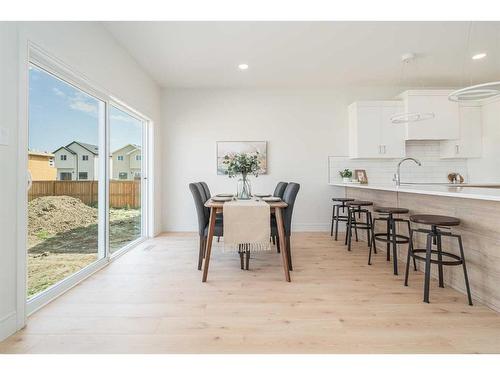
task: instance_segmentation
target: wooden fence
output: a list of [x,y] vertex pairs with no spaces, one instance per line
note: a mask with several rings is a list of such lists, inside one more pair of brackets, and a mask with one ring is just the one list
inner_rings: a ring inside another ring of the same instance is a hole
[[[69,196],[77,198],[87,205],[93,205],[98,203],[98,181],[33,181],[32,187],[29,191],[28,196],[29,201],[42,196]],[[119,180],[112,180],[110,183],[110,206],[116,208],[125,208],[123,207],[139,208],[141,204],[140,187],[140,180],[125,181]]]

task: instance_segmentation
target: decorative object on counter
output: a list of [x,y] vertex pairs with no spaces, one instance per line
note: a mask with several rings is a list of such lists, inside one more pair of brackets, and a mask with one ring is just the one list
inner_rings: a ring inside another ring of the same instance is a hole
[[367,184],[368,182],[368,180],[367,175],[365,170],[357,170],[359,169],[355,170],[355,176],[359,183],[363,184]]
[[352,171],[348,169],[344,169],[343,171],[339,171],[339,175],[342,177],[342,181],[343,183],[347,183],[351,182],[352,175]]
[[[416,122],[426,120],[433,119],[435,116],[434,112],[403,112],[405,113],[394,114],[390,119],[393,124],[403,124]],[[405,67],[415,60],[416,56],[414,53],[410,52],[401,56],[402,65],[401,72],[400,82],[400,86],[403,87],[404,81],[403,79],[404,75]],[[423,88],[424,85],[420,78],[420,83]],[[418,68],[416,68],[417,74],[418,72]]]
[[224,161],[226,156],[237,154],[256,154],[260,163],[260,167],[258,173],[261,175],[267,173],[267,141],[216,141],[217,163],[217,175],[228,175],[227,169],[228,165]]
[[259,152],[254,153],[245,153],[229,154],[224,156],[223,164],[226,165],[226,174],[231,178],[240,175],[242,177],[238,180],[237,187],[237,198],[245,200],[251,199],[251,186],[247,175],[252,174],[256,177],[258,177],[260,169],[260,165]]
[[461,174],[457,173],[449,173],[447,177],[449,182],[453,184],[460,184],[464,183],[464,178]]
[[[455,91],[449,94],[448,99],[454,102],[463,102],[467,103],[474,102],[478,103],[484,100],[491,99],[500,96],[500,81],[472,85]],[[471,21],[469,25],[466,41],[466,52],[464,55],[464,67],[468,65],[470,71],[470,58],[473,22]],[[473,75],[469,70],[469,78]],[[487,55],[485,54],[479,57],[484,57]],[[465,68],[464,73],[465,75]]]

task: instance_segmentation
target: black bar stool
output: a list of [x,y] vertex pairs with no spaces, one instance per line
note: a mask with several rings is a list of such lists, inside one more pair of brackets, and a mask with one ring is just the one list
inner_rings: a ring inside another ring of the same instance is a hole
[[[348,219],[347,223],[345,243],[348,247],[348,251],[351,251],[352,233],[353,228],[357,233],[357,229],[367,230],[367,238],[368,246],[370,247],[372,243],[371,238],[373,234],[373,224],[371,212],[370,210],[364,207],[372,206],[374,202],[366,201],[361,201],[356,200],[345,203],[348,207]],[[358,214],[358,218],[361,218],[361,214],[365,214],[365,222],[357,222],[356,218],[356,214]]]
[[[411,230],[409,220],[394,217],[394,215],[406,214],[410,211],[406,208],[390,207],[374,207],[374,211],[382,215],[387,215],[385,216],[380,216],[373,219],[373,231],[375,231],[375,227],[376,221],[386,221],[386,232],[382,232],[374,233],[372,238],[374,251],[376,255],[376,241],[386,242],[387,261],[391,261],[391,244],[392,246],[394,275],[398,275],[397,248],[397,244],[404,244],[409,243],[409,234]],[[399,222],[406,223],[408,227],[408,237],[397,233],[397,223]],[[368,260],[368,265],[371,265],[372,247],[371,245]],[[416,271],[416,264],[414,259],[414,267]]]
[[[339,221],[348,223],[348,216],[345,209],[349,209],[345,202],[355,201],[353,198],[332,198],[333,203],[333,207],[331,227],[331,236],[333,236],[334,227],[335,225],[335,241],[338,237],[338,227]],[[356,241],[358,237],[356,230]],[[340,214],[340,210],[342,210],[342,215]],[[335,203],[339,201],[341,203]]]
[[[409,264],[410,257],[425,261],[424,301],[429,303],[430,276],[431,270],[431,264],[438,264],[438,273],[439,287],[444,288],[443,277],[443,266],[455,266],[462,265],[463,269],[468,300],[469,305],[472,305],[472,301],[463,248],[461,236],[448,231],[444,231],[440,228],[450,229],[446,227],[458,226],[460,223],[460,219],[453,217],[437,215],[411,215],[410,222],[419,224],[430,225],[432,229],[412,229],[410,232],[410,239],[407,260],[405,279],[405,286],[408,286]],[[457,238],[460,252],[460,256],[442,250],[442,236]],[[426,249],[414,248],[413,243],[413,235],[415,232],[427,234]],[[432,259],[432,254],[437,255],[437,259]],[[433,244],[437,245],[437,250],[433,250]],[[443,260],[443,256],[448,258],[452,260]],[[426,256],[417,255],[422,253]]]

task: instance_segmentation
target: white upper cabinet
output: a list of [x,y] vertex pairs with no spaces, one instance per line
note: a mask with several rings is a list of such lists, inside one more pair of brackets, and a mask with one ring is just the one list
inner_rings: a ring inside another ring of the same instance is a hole
[[458,139],[460,135],[459,118],[459,108],[458,103],[449,101],[448,96],[451,90],[408,90],[401,94],[400,96],[404,103],[404,112],[411,113],[426,113],[430,112],[434,113],[435,117],[431,119],[406,124],[406,128],[407,132],[406,137],[407,140],[449,140]]
[[481,157],[482,153],[482,108],[479,106],[465,106],[459,105],[459,138],[456,140],[444,141],[440,142],[440,152],[441,158],[474,158]]
[[401,101],[361,101],[351,104],[348,109],[349,113],[349,158],[399,158],[405,156],[405,141],[406,129],[404,125],[391,124],[390,117],[395,114],[403,111],[403,105]]

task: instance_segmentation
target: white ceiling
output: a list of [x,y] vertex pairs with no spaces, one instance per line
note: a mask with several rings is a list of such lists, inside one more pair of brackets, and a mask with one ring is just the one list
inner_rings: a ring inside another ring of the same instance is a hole
[[[424,85],[438,87],[457,86],[465,83],[489,80],[500,80],[500,22],[476,22],[472,24],[471,51],[467,51],[467,32],[470,22],[197,22],[106,22],[105,26],[151,76],[163,87],[322,87],[327,88],[352,85],[367,86],[398,86],[401,76],[400,56],[407,51],[415,52],[419,57],[415,63],[405,69],[405,84],[412,86]],[[473,53],[486,51],[488,55],[484,60],[472,61],[470,57]],[[251,67],[243,72],[237,70],[238,63],[248,63]]]

